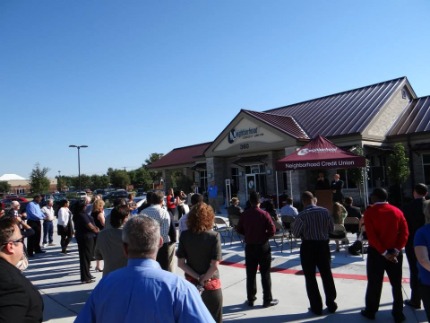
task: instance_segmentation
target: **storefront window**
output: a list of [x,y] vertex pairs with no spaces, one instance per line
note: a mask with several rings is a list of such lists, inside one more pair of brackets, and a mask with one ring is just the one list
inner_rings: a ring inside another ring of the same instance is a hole
[[361,169],[351,169],[345,170],[347,169],[340,169],[342,170],[337,170],[337,174],[339,174],[341,178],[344,182],[344,188],[357,188],[356,178],[357,174],[357,172],[361,172]]
[[265,167],[266,166],[262,164],[258,164],[256,165],[250,165],[245,167],[245,170],[246,174],[257,174],[264,173],[266,172]]
[[424,172],[424,177],[425,183],[426,185],[430,185],[430,154],[423,154],[422,156]]
[[200,177],[199,184],[199,188],[200,188],[199,192],[206,192],[207,190],[208,185],[207,180],[207,174],[206,170],[201,170],[203,171],[199,171],[199,179]]
[[386,166],[385,168],[386,162],[386,158],[383,156],[371,156],[370,159],[370,166],[368,169],[368,179],[369,187],[373,188],[380,187],[386,187],[387,185]]
[[231,186],[232,196],[237,196],[237,192],[239,191],[239,181],[240,177],[239,168],[231,168]]

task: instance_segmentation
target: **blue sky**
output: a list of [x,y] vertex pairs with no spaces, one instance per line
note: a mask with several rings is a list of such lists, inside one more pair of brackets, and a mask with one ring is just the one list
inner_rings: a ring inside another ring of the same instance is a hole
[[77,176],[77,150],[68,148],[69,144],[90,146],[81,150],[81,174],[105,174],[109,167],[131,170],[140,167],[152,152],[166,153],[175,148],[214,140],[242,108],[261,111],[340,92],[407,75],[418,97],[430,95],[430,18],[430,2],[426,0],[364,0],[356,1],[334,0],[268,1],[240,0],[193,1],[93,0],[0,0],[0,102],[2,123],[3,153],[0,158],[0,174],[14,173],[27,178],[36,164],[50,169],[49,176],[64,175]]

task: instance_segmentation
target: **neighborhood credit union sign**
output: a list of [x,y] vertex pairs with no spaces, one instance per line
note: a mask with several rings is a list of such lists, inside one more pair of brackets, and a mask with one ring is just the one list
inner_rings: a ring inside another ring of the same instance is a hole
[[231,130],[228,135],[227,141],[231,144],[232,144],[238,139],[246,139],[258,137],[264,135],[263,133],[259,133],[259,127],[250,127],[248,128],[244,128],[236,130],[235,128],[231,129]]

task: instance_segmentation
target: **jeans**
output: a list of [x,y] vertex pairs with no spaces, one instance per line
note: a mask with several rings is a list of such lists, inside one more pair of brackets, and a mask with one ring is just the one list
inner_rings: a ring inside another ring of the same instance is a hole
[[53,222],[51,221],[44,220],[43,225],[43,244],[47,244],[48,242],[46,241],[49,241],[49,243],[53,243]]

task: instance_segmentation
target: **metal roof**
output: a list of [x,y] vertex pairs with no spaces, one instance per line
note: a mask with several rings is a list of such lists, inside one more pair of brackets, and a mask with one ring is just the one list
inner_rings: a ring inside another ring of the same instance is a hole
[[256,118],[279,130],[292,136],[296,138],[303,139],[310,139],[304,130],[300,126],[293,117],[289,116],[280,116],[275,114],[271,114],[262,112],[258,112],[247,110],[242,110],[243,112]]
[[399,119],[393,127],[388,134],[388,136],[392,136],[410,134],[430,131],[430,96],[426,96],[413,100],[410,105],[406,109],[404,114]]
[[158,168],[165,167],[178,166],[186,164],[193,164],[199,159],[204,159],[204,151],[210,146],[211,142],[205,143],[189,146],[174,149],[165,155],[160,159],[154,162],[147,167],[150,168]]
[[396,79],[347,91],[283,107],[265,111],[266,113],[286,117],[292,117],[311,139],[320,134],[325,137],[339,136],[363,132],[366,127],[369,123],[398,89],[408,83],[406,76]]

